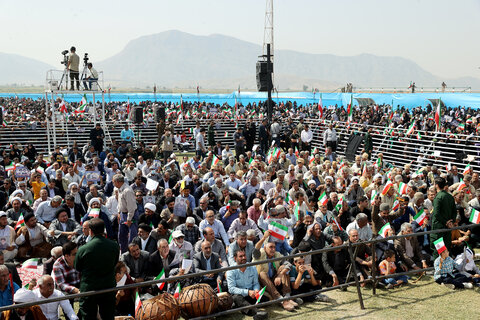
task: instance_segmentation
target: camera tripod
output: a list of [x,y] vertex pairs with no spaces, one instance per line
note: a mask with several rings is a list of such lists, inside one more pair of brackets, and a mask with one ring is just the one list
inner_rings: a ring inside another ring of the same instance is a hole
[[[68,88],[68,58],[64,52],[66,51],[62,52],[64,56],[64,58],[63,62],[60,62],[64,65],[64,69],[60,82],[58,83],[57,90],[60,90],[64,79],[65,79],[66,87],[65,89],[67,90]],[[68,52],[67,50],[66,52]]]

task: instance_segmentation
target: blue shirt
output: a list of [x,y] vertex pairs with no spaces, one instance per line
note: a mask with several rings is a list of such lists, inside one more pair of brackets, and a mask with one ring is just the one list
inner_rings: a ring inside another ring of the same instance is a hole
[[225,230],[229,230],[230,227],[234,220],[238,218],[239,217],[240,209],[237,209],[235,213],[232,214],[226,218],[224,218],[225,215],[227,211],[227,209],[225,205],[224,207],[220,208],[219,213],[221,217],[221,220],[224,226]]
[[244,272],[243,272],[238,269],[227,271],[227,279],[228,289],[229,293],[233,295],[235,294],[244,296],[244,297],[248,295],[248,290],[260,290],[260,286],[258,280],[258,274],[256,268],[253,266],[251,266],[246,268]]
[[[0,307],[12,305],[13,304],[13,300],[11,288],[11,283],[10,280],[5,290],[3,291],[0,290]],[[14,288],[14,292],[16,292],[19,288],[19,286],[15,283],[13,283]]]
[[290,160],[291,164],[296,165],[296,157],[294,153],[291,155],[287,153],[286,156],[287,159]]
[[206,227],[210,227],[214,230],[215,238],[220,239],[222,239],[226,247],[230,244],[229,238],[222,223],[215,219],[213,225],[210,225],[206,219],[200,222],[199,227],[201,238],[204,239],[203,232],[203,231]]
[[[236,240],[229,245],[228,252],[228,262],[230,266],[235,265],[236,265],[236,263],[234,259],[234,253],[240,250],[240,248]],[[246,254],[247,262],[251,262],[254,248],[254,245],[252,241],[247,240],[247,242],[246,246],[244,250]]]
[[130,142],[134,138],[134,134],[132,130],[130,129],[123,129],[121,132],[121,138],[123,141],[127,141]]

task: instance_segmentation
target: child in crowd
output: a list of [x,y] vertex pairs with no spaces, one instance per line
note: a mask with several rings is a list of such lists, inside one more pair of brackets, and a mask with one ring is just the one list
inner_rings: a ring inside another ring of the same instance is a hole
[[[395,262],[395,251],[388,249],[384,252],[385,259],[380,262],[379,268],[381,275],[388,275],[395,274],[396,267]],[[406,275],[394,276],[396,277],[387,278],[382,280],[386,285],[386,289],[390,289],[396,286],[398,286],[404,283],[408,283],[408,278]]]
[[451,289],[460,288],[467,288],[471,289],[473,286],[468,277],[463,274],[459,273],[454,273],[455,269],[460,271],[460,267],[449,255],[449,251],[443,243],[443,239],[440,237],[442,245],[438,247],[436,243],[437,250],[440,256],[435,259],[434,264],[435,271],[434,272],[434,278],[437,283],[442,284]]

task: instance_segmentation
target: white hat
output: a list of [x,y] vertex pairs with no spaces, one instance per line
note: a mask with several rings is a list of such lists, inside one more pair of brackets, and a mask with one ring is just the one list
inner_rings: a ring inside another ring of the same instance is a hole
[[359,177],[358,176],[354,176],[351,178],[351,182],[353,182],[355,180],[359,181]]
[[14,197],[20,194],[22,196],[24,196],[24,192],[21,190],[15,190],[11,195],[11,197]]
[[24,303],[33,302],[37,300],[35,295],[33,292],[33,291],[22,288],[19,288],[14,295],[14,303]]
[[185,235],[179,230],[175,230],[172,234],[172,238],[175,239],[179,238],[180,237],[185,237]]
[[152,203],[148,203],[146,204],[145,204],[144,208],[147,209],[148,209],[154,212],[156,211],[156,205]]
[[70,189],[74,186],[78,187],[79,186],[78,183],[74,182],[73,182],[68,185],[68,189]]
[[6,218],[7,214],[5,211],[4,211],[0,211],[0,218],[5,216]]
[[89,201],[89,204],[90,208],[93,203],[97,203],[101,204],[100,199],[98,198],[93,198]]
[[308,183],[308,185],[313,184],[317,185],[315,184],[317,183],[313,180],[309,180]]
[[333,183],[334,180],[332,176],[326,176],[324,180],[330,179]]
[[15,200],[17,200],[21,203],[22,203],[22,199],[19,197],[13,197],[11,201],[12,204]]

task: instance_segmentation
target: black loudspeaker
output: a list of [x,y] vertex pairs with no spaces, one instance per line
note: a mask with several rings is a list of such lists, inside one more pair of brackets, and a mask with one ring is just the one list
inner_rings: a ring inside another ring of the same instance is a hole
[[138,124],[144,123],[143,122],[143,108],[141,107],[135,107],[133,111],[133,114],[132,119],[133,123]]
[[355,156],[357,151],[362,143],[364,139],[364,136],[359,134],[351,134],[348,140],[345,153],[345,156],[348,161],[353,162],[355,161]]
[[156,107],[155,110],[155,122],[157,123],[161,120],[166,120],[165,108],[163,107]]
[[256,75],[257,87],[258,91],[265,91],[272,90],[273,86],[271,74],[273,71],[273,64],[270,63],[270,67],[269,67],[267,62],[265,61],[258,61],[256,65]]

